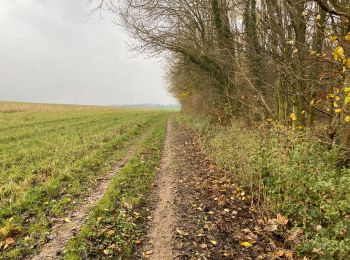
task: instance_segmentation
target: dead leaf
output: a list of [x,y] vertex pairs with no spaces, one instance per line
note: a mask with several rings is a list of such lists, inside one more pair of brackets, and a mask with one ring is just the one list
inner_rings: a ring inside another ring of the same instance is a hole
[[249,242],[240,242],[240,245],[244,247],[250,247],[253,245]]
[[271,221],[270,219],[264,229],[264,231],[271,232],[273,232],[277,230],[278,228],[278,224],[276,219],[271,219]]
[[153,254],[153,250],[148,250],[143,252],[143,256],[149,256]]
[[65,217],[64,222],[69,223],[71,222],[70,218],[66,218]]
[[287,225],[288,221],[289,220],[280,214],[277,214],[276,222],[281,225]]
[[115,231],[113,230],[108,230],[107,232],[108,236],[109,234],[110,236],[115,234]]
[[217,245],[217,241],[213,240],[210,241],[214,246]]
[[11,237],[7,238],[6,238],[4,242],[4,249],[8,248],[9,246],[15,243],[15,240]]
[[292,251],[283,249],[280,249],[278,250],[273,254],[278,257],[283,257],[283,256],[288,259],[293,259],[293,255]]
[[204,243],[200,245],[200,248],[205,249],[208,247],[206,243],[205,245]]
[[287,240],[291,241],[295,244],[299,244],[300,242],[300,237],[302,236],[303,232],[304,231],[299,228],[295,229],[288,237]]
[[99,223],[102,219],[102,217],[97,217],[96,219]]

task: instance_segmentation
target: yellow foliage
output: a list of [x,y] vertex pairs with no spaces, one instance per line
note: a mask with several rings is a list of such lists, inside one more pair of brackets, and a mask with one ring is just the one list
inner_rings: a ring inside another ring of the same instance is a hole
[[337,46],[339,47],[336,47],[333,54],[334,60],[338,61],[339,59],[341,60],[345,58],[344,52],[344,48],[341,46]]
[[250,247],[253,245],[249,242],[240,242],[240,245],[244,247]]
[[350,116],[346,116],[344,120],[345,120],[345,122],[349,123],[350,121]]
[[335,113],[341,113],[342,110],[340,109],[335,109]]
[[350,98],[348,95],[346,98],[345,96],[344,104],[346,105],[350,103]]
[[344,38],[346,41],[350,41],[350,31]]
[[290,114],[289,118],[293,121],[297,121],[295,120],[297,119],[295,113],[291,113],[293,114]]
[[337,36],[330,36],[329,39],[331,42],[335,42],[338,38]]

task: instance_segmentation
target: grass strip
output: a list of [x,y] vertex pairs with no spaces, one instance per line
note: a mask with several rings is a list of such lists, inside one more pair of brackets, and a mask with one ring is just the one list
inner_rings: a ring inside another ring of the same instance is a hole
[[145,222],[147,215],[146,205],[149,198],[150,191],[156,177],[156,172],[161,160],[161,152],[165,133],[167,117],[163,116],[159,121],[152,132],[136,150],[134,155],[123,169],[116,176],[103,199],[98,203],[97,207],[93,210],[81,232],[73,239],[67,245],[64,259],[118,259],[130,258],[136,245],[140,242],[144,233],[143,225]]

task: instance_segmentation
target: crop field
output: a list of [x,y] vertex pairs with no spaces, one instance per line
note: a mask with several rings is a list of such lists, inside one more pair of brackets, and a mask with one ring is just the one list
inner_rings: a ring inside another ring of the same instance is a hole
[[[100,180],[120,161],[126,156],[132,147],[135,149],[130,158],[134,165],[146,160],[153,161],[143,168],[142,173],[149,172],[148,183],[154,176],[154,172],[160,156],[169,111],[153,110],[128,110],[112,108],[61,106],[0,103],[0,251],[0,258],[9,259],[21,258],[37,254],[48,239],[49,234],[53,227],[61,222],[71,222],[69,213],[81,205],[86,197],[93,192]],[[121,200],[121,191],[110,190],[106,195],[102,203],[106,204],[113,197],[112,201]],[[119,178],[142,178],[135,171],[128,175],[124,171]],[[140,194],[149,187],[143,187],[131,196],[137,196],[140,202]],[[120,180],[112,180],[112,185],[118,190]],[[80,235],[79,243],[83,243],[84,235]],[[131,170],[133,165],[125,165]],[[131,186],[130,192],[134,191]]]

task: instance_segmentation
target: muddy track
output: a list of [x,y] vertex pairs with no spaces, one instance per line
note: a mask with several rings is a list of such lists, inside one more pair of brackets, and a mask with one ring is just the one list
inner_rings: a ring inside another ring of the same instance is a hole
[[104,196],[110,184],[114,177],[128,161],[134,153],[134,147],[132,147],[127,153],[125,157],[114,167],[114,169],[104,176],[94,190],[94,192],[84,199],[84,204],[79,206],[77,210],[70,213],[71,218],[66,220],[63,224],[61,224],[54,226],[48,237],[52,239],[45,244],[40,253],[35,256],[31,258],[32,260],[57,259],[61,256],[66,245],[68,241],[72,238],[79,232],[81,228],[88,216],[92,208],[97,205],[98,201]]
[[143,257],[145,258],[157,260],[167,260],[174,259],[178,256],[173,249],[174,241],[173,236],[176,224],[174,200],[175,196],[175,178],[173,172],[173,159],[174,155],[173,150],[173,128],[171,119],[169,119],[168,124],[160,172],[157,180],[157,184],[155,192],[156,193],[157,201],[154,209],[151,215],[151,220],[149,224],[149,230],[147,236],[147,241],[145,246],[143,249]]

